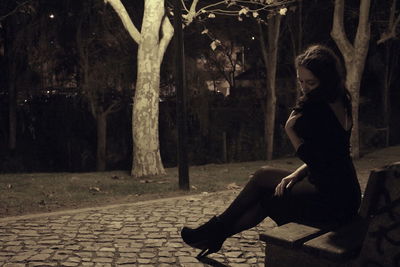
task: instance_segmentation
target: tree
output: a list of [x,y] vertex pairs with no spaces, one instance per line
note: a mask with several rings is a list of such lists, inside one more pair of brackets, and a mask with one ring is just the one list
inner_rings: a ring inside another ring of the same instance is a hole
[[[287,9],[287,5],[296,1],[247,1],[249,2],[244,1],[237,5],[240,9],[238,13],[240,21],[243,15],[256,19],[258,24],[258,32],[263,60],[266,72],[266,87],[262,91],[258,93],[263,99],[262,105],[264,110],[264,140],[266,148],[266,159],[271,160],[273,155],[276,109],[277,98],[276,97],[276,75],[278,56],[278,47],[281,22],[282,15],[286,15]],[[231,3],[234,7],[236,4]],[[264,28],[266,25],[266,31]]]
[[359,158],[359,124],[358,122],[359,114],[358,110],[359,106],[359,97],[361,80],[367,54],[368,53],[370,37],[370,24],[369,20],[370,0],[361,0],[359,10],[358,25],[353,45],[349,40],[346,34],[344,26],[344,13],[345,5],[344,0],[335,0],[333,19],[333,23],[331,35],[344,57],[346,72],[347,70],[346,85],[350,92],[353,100],[353,105],[352,109],[353,115],[353,124],[351,140],[352,152],[352,156],[355,158]]
[[84,1],[77,24],[76,39],[76,43],[79,67],[78,83],[84,97],[87,100],[90,112],[95,120],[97,128],[97,142],[96,165],[97,172],[106,170],[107,156],[107,121],[109,116],[122,108],[125,91],[129,87],[130,77],[126,72],[131,70],[129,67],[130,63],[129,50],[124,42],[123,38],[112,22],[110,16],[104,16],[102,9],[95,5],[94,1]]
[[[104,0],[105,3],[109,3],[118,15],[132,39],[138,44],[138,68],[136,88],[134,99],[132,120],[133,146],[133,164],[131,174],[136,177],[151,175],[165,174],[165,171],[160,156],[158,134],[158,111],[160,72],[160,66],[167,47],[173,35],[173,28],[167,15],[164,0],[144,0],[144,10],[141,31],[139,32],[132,21],[125,7],[120,0]],[[185,25],[189,25],[196,18],[203,19],[215,17],[215,14],[230,14],[240,15],[243,9],[242,5],[237,5],[237,1],[220,1],[200,7],[196,11],[199,0],[192,0],[188,9],[183,1],[183,5],[185,13],[183,16]],[[239,1],[244,4],[257,5],[261,4],[272,8],[285,2],[295,2],[293,1],[281,1],[277,4],[272,0],[265,1]],[[233,8],[232,11],[224,12],[220,12],[221,5],[228,9]]]
[[390,116],[391,112],[390,89],[394,80],[396,76],[396,62],[398,61],[399,57],[398,45],[396,45],[396,40],[399,41],[397,30],[400,24],[400,13],[398,13],[396,18],[397,7],[396,6],[396,0],[392,0],[392,3],[389,10],[389,17],[387,21],[387,25],[385,25],[377,44],[383,46],[384,52],[384,62],[385,60],[384,72],[382,98],[382,110],[383,120],[385,132],[385,145],[389,147],[390,141]]
[[[32,21],[36,15],[36,6],[30,1],[26,1],[22,3],[17,3],[13,1],[2,1],[0,8],[2,12],[0,17],[1,29],[4,41],[4,49],[6,68],[7,83],[9,100],[9,124],[8,147],[11,152],[15,151],[17,144],[17,107],[18,83],[22,73],[26,69],[25,67],[28,55],[27,48],[32,41],[31,37]],[[16,27],[17,23],[21,26]]]
[[264,125],[264,136],[266,147],[266,159],[271,161],[273,154],[273,150],[275,126],[276,102],[277,102],[276,95],[276,76],[278,49],[278,44],[281,21],[281,14],[269,14],[267,17],[267,42],[265,39],[261,21],[258,21],[261,46],[266,72],[266,101],[264,105],[265,114]]
[[133,161],[131,173],[133,177],[139,177],[153,175],[166,174],[161,160],[159,146],[158,127],[160,68],[165,51],[173,35],[173,28],[165,12],[164,0],[145,1],[142,25],[140,33],[133,23],[127,11],[120,0],[105,0],[105,3],[109,3],[117,13],[126,29],[132,38],[138,45],[138,58],[137,60],[138,68],[136,87],[133,106],[132,121],[133,149]]
[[[237,37],[243,37],[247,35],[236,27],[232,27],[232,18],[221,18],[216,21],[211,21],[208,26],[204,25],[202,26],[206,28],[200,33],[204,36],[208,36],[206,41],[210,44],[208,48],[206,43],[200,43],[206,48],[202,50],[200,58],[202,59],[203,64],[202,68],[206,70],[214,84],[214,90],[216,87],[215,82],[220,79],[226,81],[232,94],[236,87],[236,77],[238,73],[243,72],[244,68],[242,60],[242,57],[237,55],[243,53],[243,46],[242,41]],[[216,23],[219,27],[213,27]]]

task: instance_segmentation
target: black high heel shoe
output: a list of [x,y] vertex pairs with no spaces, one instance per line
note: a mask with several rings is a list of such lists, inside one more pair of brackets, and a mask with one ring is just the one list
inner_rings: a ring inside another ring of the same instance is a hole
[[225,232],[223,226],[218,217],[215,216],[206,223],[196,229],[192,229],[187,227],[183,227],[181,234],[183,241],[187,244],[192,247],[197,248],[203,250],[197,255],[197,259],[198,258],[204,257],[221,249],[222,245],[228,236],[224,234]]

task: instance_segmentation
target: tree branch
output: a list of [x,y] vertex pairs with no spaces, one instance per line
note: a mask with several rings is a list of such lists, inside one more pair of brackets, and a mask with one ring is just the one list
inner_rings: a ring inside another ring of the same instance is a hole
[[390,12],[390,16],[388,24],[388,27],[385,32],[383,32],[380,38],[377,42],[377,44],[380,44],[385,42],[391,39],[396,37],[396,30],[400,22],[400,13],[395,20],[396,4],[396,0],[393,0]]
[[141,40],[141,35],[140,33],[135,26],[130,18],[128,13],[124,6],[121,2],[120,0],[104,0],[105,4],[109,3],[113,8],[116,12],[120,18],[125,28],[128,32],[134,41],[138,44],[140,44]]
[[196,16],[197,15],[196,12],[196,8],[199,1],[200,0],[193,0],[192,4],[191,5],[190,10],[188,12],[186,19],[186,26],[193,22],[193,20]]
[[168,46],[172,38],[174,33],[174,29],[169,19],[166,15],[164,15],[161,27],[163,36],[162,37],[159,44],[159,55],[158,60],[159,58],[159,64],[161,64],[163,57]]
[[369,41],[370,32],[369,13],[371,0],[361,0],[360,6],[359,17],[358,25],[354,45],[355,49],[358,49],[363,48],[367,38]]
[[120,101],[118,101],[114,100],[110,106],[102,113],[107,116],[108,116],[108,115],[116,112],[120,110],[121,108]]
[[31,2],[31,0],[27,0],[29,1],[26,1],[22,3],[17,5],[13,10],[6,14],[2,16],[0,16],[0,21],[1,21],[14,14],[15,13],[22,7],[30,2]]
[[335,0],[334,14],[332,31],[331,32],[331,36],[335,41],[337,45],[342,53],[344,57],[348,57],[348,56],[353,54],[354,48],[348,39],[345,32],[344,27],[344,0]]

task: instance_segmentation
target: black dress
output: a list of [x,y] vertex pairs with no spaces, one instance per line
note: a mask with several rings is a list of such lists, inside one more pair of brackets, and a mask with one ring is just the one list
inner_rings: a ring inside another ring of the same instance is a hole
[[[308,174],[306,178],[298,182],[281,197],[271,196],[266,196],[263,202],[267,214],[279,224],[295,221],[304,223],[339,222],[348,220],[357,213],[361,200],[361,192],[353,163],[350,154],[350,140],[351,130],[345,131],[327,102],[316,101],[305,104],[302,109],[301,114],[294,126],[294,130],[303,141],[295,154],[308,166]],[[279,182],[280,178],[275,183]]]

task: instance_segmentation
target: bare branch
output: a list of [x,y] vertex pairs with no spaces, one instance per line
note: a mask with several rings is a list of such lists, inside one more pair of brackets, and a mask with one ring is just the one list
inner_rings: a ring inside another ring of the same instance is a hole
[[163,56],[172,38],[174,33],[174,29],[168,17],[165,15],[162,21],[162,26],[161,24],[163,36],[159,44],[159,55],[158,60],[159,58],[159,63],[160,65],[163,59]]
[[125,28],[128,32],[134,41],[138,44],[140,44],[141,40],[141,35],[133,23],[127,11],[124,6],[121,2],[120,0],[104,0],[105,4],[109,3],[113,8],[116,12],[120,18]]
[[[267,4],[262,2],[252,1],[241,0],[237,0],[236,3],[249,4],[257,5],[261,7],[253,9],[248,8],[251,13],[252,12],[270,9],[274,9],[280,7],[293,3],[297,2],[297,0],[290,0],[282,1],[271,4]],[[219,8],[219,6],[227,6],[227,5],[226,1],[219,1],[219,2],[211,4],[202,8],[198,10],[197,15],[198,15],[204,12],[210,12],[223,15],[236,15],[238,14],[238,10],[228,10]],[[241,8],[243,6],[239,5],[236,4],[232,6],[240,7]],[[215,6],[215,9],[211,9],[214,8]]]
[[400,12],[397,17],[398,18],[395,18],[396,6],[396,0],[393,0],[390,12],[390,18],[389,16],[388,26],[386,30],[382,33],[380,38],[377,42],[377,44],[380,44],[385,42],[393,38],[396,38],[396,30],[400,22]]
[[354,44],[355,49],[358,49],[363,48],[367,38],[369,41],[370,32],[369,13],[371,0],[361,0],[360,7],[359,16],[359,20],[355,39]]
[[105,116],[109,116],[108,115],[116,112],[120,110],[123,107],[120,105],[120,101],[114,100],[103,113]]
[[1,21],[12,15],[17,12],[20,8],[24,6],[30,2],[32,1],[29,0],[24,2],[23,2],[19,4],[11,11],[5,15],[1,16],[0,17],[0,21]]
[[[395,18],[396,4],[396,0],[392,0],[392,4],[390,12],[389,23],[389,28],[392,29],[394,22]],[[400,15],[399,16],[400,18]]]
[[351,55],[354,49],[347,37],[344,28],[344,0],[335,0],[334,15],[333,21],[333,25],[331,33],[332,38],[334,39],[340,50],[344,56]]
[[199,1],[200,0],[193,0],[193,1],[191,5],[190,10],[188,12],[186,19],[186,25],[189,25],[193,20],[196,16],[196,8]]

